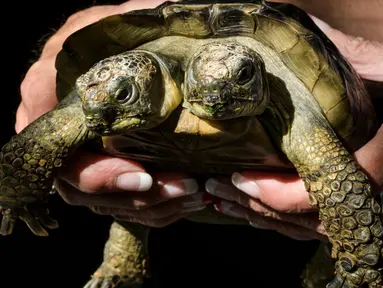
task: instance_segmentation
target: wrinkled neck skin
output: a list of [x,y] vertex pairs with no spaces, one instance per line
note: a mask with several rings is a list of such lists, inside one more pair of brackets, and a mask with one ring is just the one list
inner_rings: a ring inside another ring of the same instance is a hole
[[281,142],[283,136],[288,134],[292,123],[294,111],[294,107],[289,92],[286,87],[283,81],[277,77],[270,73],[267,73],[268,84],[270,96],[269,102],[264,112],[258,117],[261,122],[267,129],[266,129],[270,135],[274,143],[281,149]]
[[145,50],[136,50],[144,52],[150,55],[155,59],[156,59],[160,67],[163,81],[162,82],[162,90],[163,91],[159,92],[164,94],[163,101],[159,110],[158,114],[153,115],[147,117],[145,125],[139,125],[136,130],[144,130],[156,127],[165,121],[174,110],[181,104],[182,100],[182,94],[178,83],[180,83],[179,78],[181,74],[179,65],[176,61],[166,57],[160,55],[160,53],[153,53],[149,51]]

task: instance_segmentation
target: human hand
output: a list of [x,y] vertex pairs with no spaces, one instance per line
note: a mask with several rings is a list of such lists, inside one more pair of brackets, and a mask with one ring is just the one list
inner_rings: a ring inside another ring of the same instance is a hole
[[[55,183],[56,188],[67,203],[74,205],[81,205],[88,206],[96,213],[115,216],[116,218],[158,227],[166,225],[180,218],[184,217],[186,213],[202,209],[204,205],[202,193],[198,193],[198,186],[195,180],[183,174],[164,174],[150,175],[146,173],[142,166],[133,161],[85,152],[81,152],[76,154],[61,173]],[[132,10],[155,7],[161,4],[165,0],[132,0],[119,5],[96,6],[81,11],[72,15],[66,22],[47,42],[38,61],[33,64],[27,73],[21,85],[22,102],[18,108],[16,118],[16,132],[18,133],[27,125],[41,115],[54,107],[58,103],[55,92],[56,80],[55,59],[64,41],[69,35],[83,27],[109,15],[126,12]],[[120,193],[125,191],[131,191],[128,193]]]
[[[234,173],[230,182],[226,179],[209,179],[206,183],[206,190],[211,194],[225,200],[216,205],[217,210],[227,215],[246,219],[255,227],[275,230],[294,239],[303,240],[317,239],[327,240],[326,233],[318,218],[318,212],[309,205],[309,199],[303,182],[296,174],[278,174],[249,171],[241,173]],[[314,21],[334,43],[362,77],[369,80],[383,81],[383,44],[367,41],[359,37],[352,37],[330,27],[322,21],[314,17]],[[369,175],[377,187],[376,191],[383,191],[383,172],[382,168],[383,158],[383,124],[373,139],[354,154],[358,163]]]

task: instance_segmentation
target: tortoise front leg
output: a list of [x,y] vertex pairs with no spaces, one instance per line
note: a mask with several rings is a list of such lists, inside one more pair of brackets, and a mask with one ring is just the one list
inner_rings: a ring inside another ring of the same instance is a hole
[[[332,130],[319,121],[314,121],[313,127],[292,126],[291,133],[283,138],[283,147],[289,159],[293,162],[305,184],[306,189],[309,193],[310,205],[319,208],[319,216],[325,228],[332,246],[332,257],[336,259],[336,278],[326,287],[330,288],[347,287],[362,287],[367,286],[371,288],[383,287],[383,241],[382,206],[378,195],[372,196],[370,180],[336,136]],[[304,126],[311,121],[299,122]]]
[[104,259],[102,264],[93,275],[91,280],[86,284],[84,288],[119,288],[136,287],[144,282],[149,275],[147,243],[149,230],[150,228],[138,224],[126,222],[120,222],[114,221],[110,229],[110,236],[104,248]]
[[57,222],[49,218],[45,203],[49,196],[53,183],[54,177],[58,171],[64,164],[66,160],[76,147],[91,137],[85,125],[80,99],[75,92],[71,94],[60,103],[53,110],[48,112],[33,122],[17,135],[13,136],[10,141],[3,146],[0,153],[0,217],[2,216],[0,235],[8,235],[12,233],[14,222],[19,218],[25,222],[35,235],[48,236],[47,232],[42,225],[48,228],[57,228]]

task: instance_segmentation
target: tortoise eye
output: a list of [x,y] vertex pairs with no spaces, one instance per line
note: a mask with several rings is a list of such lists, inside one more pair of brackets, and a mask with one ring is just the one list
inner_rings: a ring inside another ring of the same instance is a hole
[[238,74],[238,81],[240,85],[244,84],[248,82],[252,79],[254,72],[254,67],[252,64],[241,69]]
[[124,87],[125,88],[118,89],[115,95],[115,99],[120,103],[129,105],[135,103],[138,99],[138,92],[136,87],[134,84],[130,84]]

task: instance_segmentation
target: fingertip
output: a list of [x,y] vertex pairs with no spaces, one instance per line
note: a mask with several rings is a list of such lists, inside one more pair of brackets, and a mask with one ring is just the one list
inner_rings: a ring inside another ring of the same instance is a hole
[[152,176],[144,172],[128,172],[119,175],[116,177],[115,184],[116,188],[120,190],[131,191],[136,191],[138,192],[147,191],[152,187],[153,181]]
[[243,192],[256,199],[260,199],[260,193],[261,193],[259,185],[254,181],[250,178],[244,176],[240,173],[236,172],[232,174],[231,179],[233,185]]
[[93,193],[102,192],[135,191],[146,191],[150,189],[153,183],[152,177],[144,171],[141,165],[133,161],[127,159],[114,157],[85,151],[78,151],[75,156],[70,159],[65,169],[61,170],[60,176],[83,192]]
[[313,210],[308,201],[309,197],[302,180],[298,175],[289,173],[271,173],[263,172],[245,171],[247,172],[233,174],[232,180],[234,185],[239,189],[255,199],[259,199],[263,203],[279,211],[288,212],[296,212],[311,211]]
[[325,33],[329,30],[333,28],[332,27],[324,21],[310,14],[308,14],[315,24]]
[[161,196],[167,199],[171,199],[176,198],[183,196],[190,195],[194,194],[198,192],[199,188],[198,182],[194,179],[190,178],[182,178],[184,179],[179,179],[163,183],[159,186],[162,186],[160,190],[160,192]]

